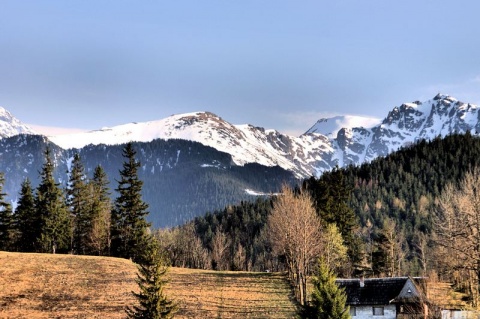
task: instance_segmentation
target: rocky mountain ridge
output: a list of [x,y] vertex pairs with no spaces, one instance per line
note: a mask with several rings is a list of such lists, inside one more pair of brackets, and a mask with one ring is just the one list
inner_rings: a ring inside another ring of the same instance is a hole
[[[372,119],[357,119],[346,116],[319,120],[314,126],[299,137],[288,136],[275,130],[269,130],[251,125],[234,125],[209,112],[199,112],[175,115],[161,120],[139,123],[132,123],[89,132],[47,137],[54,143],[65,149],[81,148],[90,144],[120,145],[130,141],[149,142],[155,139],[179,139],[197,142],[214,148],[221,152],[231,154],[234,165],[244,165],[248,163],[256,163],[269,167],[278,166],[293,173],[299,178],[321,175],[323,171],[339,166],[360,164],[388,154],[421,139],[431,139],[437,136],[445,136],[454,132],[463,133],[469,130],[475,134],[480,126],[478,106],[473,104],[461,102],[449,95],[439,94],[432,99],[424,102],[405,103],[393,108],[380,123],[373,125]],[[352,126],[359,123],[369,123],[371,127]],[[353,125],[348,127],[339,128],[338,123]],[[12,136],[4,132],[0,131],[0,136]]]

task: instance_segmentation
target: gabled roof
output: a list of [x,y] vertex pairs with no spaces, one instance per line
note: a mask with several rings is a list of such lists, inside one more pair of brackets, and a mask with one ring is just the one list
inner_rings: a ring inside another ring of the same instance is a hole
[[364,279],[364,284],[362,288],[360,279],[337,279],[337,283],[340,287],[344,288],[347,296],[347,305],[386,305],[399,302],[412,302],[417,301],[423,296],[412,279],[408,277],[394,277],[392,278],[374,278]]
[[403,303],[414,302],[422,300],[426,300],[426,298],[422,291],[418,288],[415,282],[410,278],[409,277],[406,281],[404,286],[398,295],[394,300],[391,301],[394,303]]

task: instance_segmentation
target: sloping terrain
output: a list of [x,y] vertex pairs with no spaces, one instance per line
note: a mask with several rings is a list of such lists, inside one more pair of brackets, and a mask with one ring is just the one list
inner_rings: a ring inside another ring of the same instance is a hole
[[283,274],[275,273],[233,272],[223,272],[178,268],[172,268],[170,274],[171,295],[178,301],[180,309],[177,317],[182,318],[295,318],[296,308],[290,297],[291,289]]
[[0,252],[0,318],[125,318],[124,306],[135,302],[130,291],[136,288],[135,280],[136,266],[128,260],[113,258],[106,258],[83,256],[40,254],[14,253]]
[[[136,289],[136,266],[128,260],[106,257],[17,253],[0,252],[0,318],[125,318],[124,308],[136,302],[130,291]],[[290,289],[284,275],[275,273],[219,272],[177,268],[171,268],[169,274],[170,282],[166,291],[169,297],[175,299],[180,308],[175,318],[295,318],[296,306],[290,299]]]

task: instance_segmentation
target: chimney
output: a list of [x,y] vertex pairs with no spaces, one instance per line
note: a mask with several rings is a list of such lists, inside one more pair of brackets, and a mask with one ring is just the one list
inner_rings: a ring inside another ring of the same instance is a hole
[[363,274],[360,278],[360,286],[362,289],[365,285],[364,278]]

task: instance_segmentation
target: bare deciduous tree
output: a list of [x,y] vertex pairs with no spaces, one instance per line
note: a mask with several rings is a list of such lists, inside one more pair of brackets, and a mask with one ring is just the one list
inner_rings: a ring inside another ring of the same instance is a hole
[[293,190],[285,186],[282,189],[282,195],[278,196],[267,222],[271,244],[273,249],[276,254],[285,256],[287,269],[296,289],[297,296],[301,304],[304,305],[306,300],[306,289],[307,277],[314,262],[322,251],[322,228],[320,220],[316,213],[313,203],[308,193],[304,192],[296,195]]
[[91,227],[90,231],[88,235],[88,243],[91,248],[96,254],[101,255],[108,251],[110,244],[110,210],[101,210],[98,215],[91,222]]
[[155,234],[159,245],[160,250],[164,251],[169,260],[173,266],[203,269],[211,269],[211,258],[208,250],[204,247],[200,238],[195,234],[195,225],[191,222],[180,228],[176,228],[157,230]]
[[479,293],[478,289],[480,269],[480,169],[475,169],[470,173],[466,174],[459,187],[448,185],[445,189],[438,201],[438,208],[435,220],[435,228],[436,232],[435,241],[438,247],[437,252],[439,263],[443,263],[445,269],[450,271],[453,278],[454,272],[460,275],[462,281],[467,284],[471,302],[473,307],[478,307]]
[[229,267],[229,259],[228,261],[229,253],[230,241],[224,232],[219,229],[218,228],[214,235],[212,242],[212,259],[215,264],[215,270],[227,270]]
[[381,250],[384,252],[385,258],[385,271],[387,275],[392,277],[402,275],[402,263],[404,262],[406,253],[405,250],[406,242],[403,230],[400,229],[397,224],[393,219],[387,217],[384,221],[383,227],[380,232],[382,239],[380,245]]
[[415,249],[414,253],[418,260],[420,264],[422,271],[422,276],[427,276],[428,270],[429,257],[430,257],[428,253],[429,252],[429,248],[428,246],[429,242],[429,238],[426,234],[422,232],[419,232],[415,235],[413,243]]
[[233,265],[235,270],[243,270],[247,268],[246,264],[247,260],[246,252],[243,246],[239,243],[238,243],[237,247],[235,250],[233,258]]

